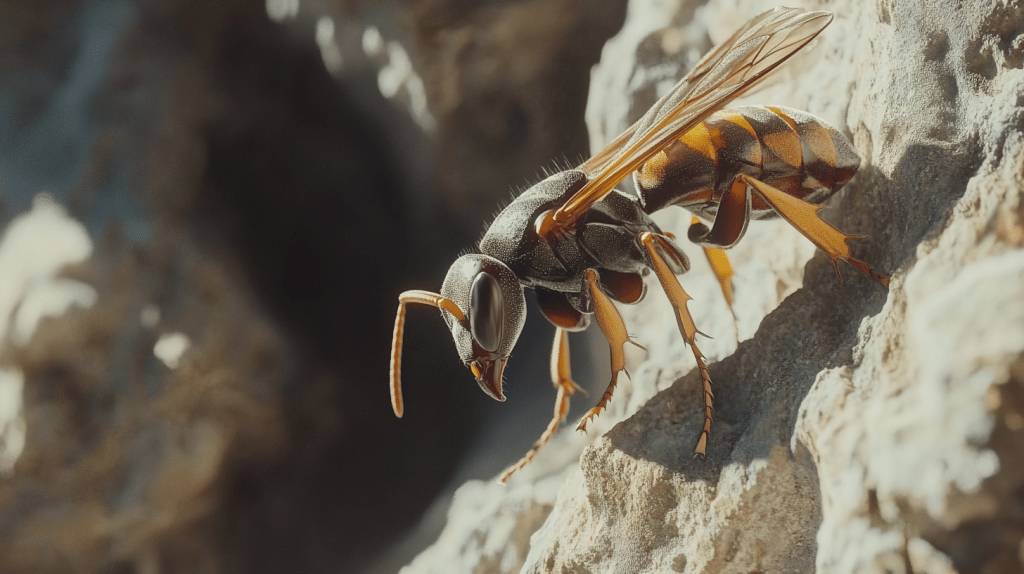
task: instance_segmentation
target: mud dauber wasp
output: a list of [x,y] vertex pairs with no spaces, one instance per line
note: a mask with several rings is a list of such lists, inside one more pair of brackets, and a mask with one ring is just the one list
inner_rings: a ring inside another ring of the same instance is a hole
[[[570,377],[567,332],[585,329],[592,314],[611,347],[611,381],[597,405],[588,411],[577,426],[579,431],[609,403],[625,363],[623,348],[630,339],[612,300],[631,305],[645,296],[643,277],[652,269],[673,306],[680,331],[695,356],[703,384],[705,420],[693,453],[704,457],[712,423],[713,396],[709,371],[695,340],[698,331],[685,305],[690,298],[675,277],[689,270],[687,255],[648,215],[674,204],[714,222],[710,228],[694,217],[687,238],[706,249],[728,300],[727,278],[732,272],[722,250],[740,241],[750,220],[781,216],[832,259],[837,271],[841,259],[885,286],[889,279],[850,255],[847,240],[859,238],[840,232],[817,216],[821,203],[850,181],[861,161],[847,138],[806,112],[771,106],[750,106],[727,110],[721,108],[755,85],[819,34],[832,21],[831,13],[779,7],[759,14],[707,55],[639,120],[604,149],[575,169],[559,172],[529,188],[500,212],[478,245],[480,252],[461,256],[450,268],[439,293],[410,291],[400,294],[391,355],[391,397],[395,414],[401,418],[404,409],[400,378],[402,339],[406,305],[417,303],[437,307],[451,330],[460,358],[473,374],[483,392],[503,402],[502,372],[526,320],[525,288],[534,288],[542,314],[556,327],[551,373],[557,392],[554,418],[533,448],[499,478],[501,482],[527,463],[556,430],[568,411],[569,398],[578,388]],[[615,190],[616,185],[632,173],[638,196]]]

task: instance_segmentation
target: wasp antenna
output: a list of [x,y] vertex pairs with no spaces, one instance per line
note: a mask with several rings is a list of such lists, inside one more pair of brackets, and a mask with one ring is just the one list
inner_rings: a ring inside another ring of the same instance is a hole
[[425,291],[415,290],[403,292],[399,297],[399,306],[397,311],[393,337],[390,366],[390,386],[391,400],[394,412],[397,417],[401,418],[404,413],[404,404],[401,386],[401,362],[406,306],[413,303],[429,305],[447,311],[456,317],[460,322],[465,320],[465,316],[459,307],[452,301],[436,293]]

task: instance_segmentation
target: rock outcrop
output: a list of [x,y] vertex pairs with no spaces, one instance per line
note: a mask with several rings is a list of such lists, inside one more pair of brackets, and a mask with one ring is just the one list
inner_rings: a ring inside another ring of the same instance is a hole
[[[797,5],[835,11],[835,22],[765,87],[739,103],[771,103],[808,110],[846,133],[864,160],[857,176],[830,203],[826,218],[843,231],[866,237],[851,243],[855,255],[892,274],[888,291],[841,264],[844,282],[838,282],[830,262],[783,222],[755,223],[733,251],[738,331],[701,256],[683,279],[697,326],[716,338],[701,341],[715,385],[717,414],[706,461],[690,454],[702,420],[698,375],[665,301],[655,287],[641,305],[621,309],[634,337],[650,350],[586,438],[565,430],[508,484],[472,482],[457,491],[442,538],[402,572],[859,572],[1021,572],[1024,421],[1024,133],[1024,9],[1019,2],[988,1],[968,3],[921,1]],[[609,43],[593,76],[588,116],[594,147],[600,147],[641,113],[700,54],[771,3],[761,1],[723,0],[705,4],[632,1],[623,31]],[[659,221],[682,237],[689,219],[681,213],[664,213]]]

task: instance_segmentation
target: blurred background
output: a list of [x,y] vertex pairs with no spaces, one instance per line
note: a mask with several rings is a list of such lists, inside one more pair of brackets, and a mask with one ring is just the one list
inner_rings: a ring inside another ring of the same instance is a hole
[[[230,0],[210,3],[191,0],[10,0],[0,4],[0,330],[0,572],[209,573],[232,572],[393,572],[437,535],[453,485],[471,478],[489,479],[524,453],[548,423],[554,394],[546,370],[552,330],[534,311],[507,370],[508,402],[499,405],[478,391],[434,309],[411,309],[404,356],[405,418],[395,419],[387,395],[387,363],[398,293],[407,289],[438,289],[449,264],[476,241],[498,208],[549,170],[576,163],[589,153],[584,117],[591,67],[625,18],[625,1],[545,0],[488,1]],[[589,376],[587,360],[574,368],[578,381]],[[573,353],[590,353],[581,337]]]

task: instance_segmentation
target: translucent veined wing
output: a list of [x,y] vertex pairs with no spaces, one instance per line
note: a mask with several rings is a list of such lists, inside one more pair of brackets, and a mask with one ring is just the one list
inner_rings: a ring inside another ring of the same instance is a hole
[[714,112],[752,87],[813,39],[832,21],[832,14],[827,12],[805,12],[799,9],[779,7],[763,13],[750,20],[728,40],[704,56],[690,73],[678,83],[639,120],[602,151],[579,167],[588,174],[589,181],[559,209],[550,213],[540,231],[572,227],[580,216],[595,203],[607,195],[623,179]]
[[615,158],[618,152],[628,143],[632,143],[633,136],[641,124],[661,111],[671,110],[667,103],[673,99],[677,99],[680,94],[688,94],[700,79],[704,77],[720,60],[722,56],[738,43],[752,36],[748,33],[753,27],[763,24],[765,20],[772,19],[796,10],[782,7],[777,7],[764,12],[748,21],[728,39],[705,54],[689,73],[678,82],[647,111],[643,117],[628,128],[607,146],[577,168],[589,175],[596,173],[610,161]]

